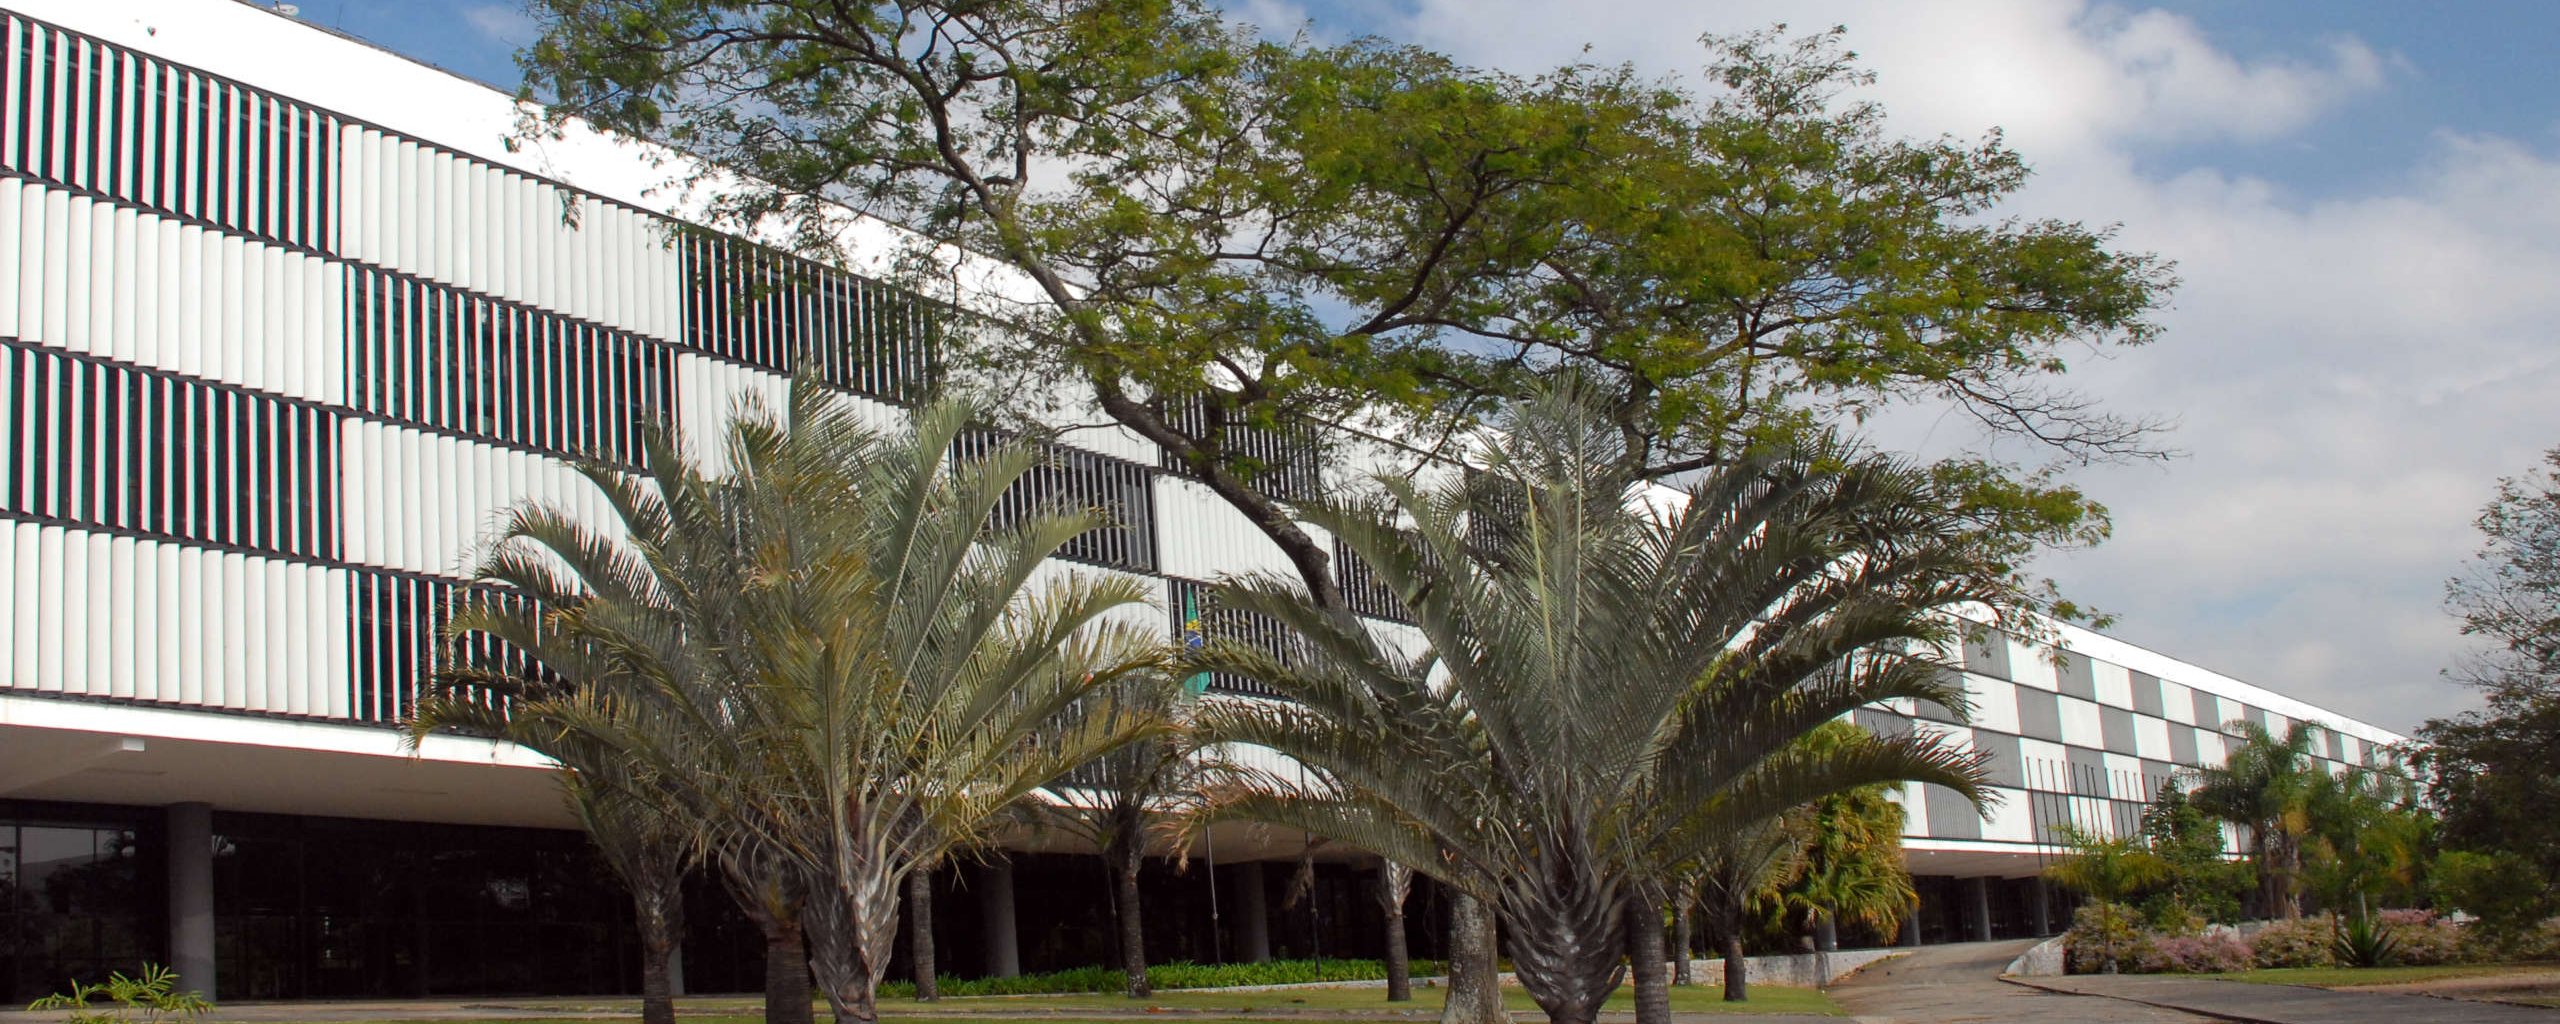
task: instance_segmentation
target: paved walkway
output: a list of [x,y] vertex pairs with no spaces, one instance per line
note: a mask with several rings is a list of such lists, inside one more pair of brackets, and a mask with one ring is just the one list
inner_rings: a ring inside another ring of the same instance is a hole
[[2162,975],[2121,975],[2018,979],[2016,983],[2042,991],[2097,996],[2183,1010],[2251,1024],[2515,1024],[2560,1024],[2560,1010],[2405,994],[2342,991],[2296,986],[2259,984]]
[[2213,1018],[2113,999],[2051,992],[2005,983],[1998,977],[2006,965],[2036,940],[1922,946],[1910,956],[1873,965],[1832,987],[1832,996],[1862,1022],[1909,1024],[1966,1024],[1970,1022],[2030,1022],[2041,1024],[2196,1024]]

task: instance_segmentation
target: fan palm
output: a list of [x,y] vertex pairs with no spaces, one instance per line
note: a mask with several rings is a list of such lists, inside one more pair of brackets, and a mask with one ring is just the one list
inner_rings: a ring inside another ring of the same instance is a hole
[[[651,431],[644,475],[584,467],[617,519],[606,531],[545,505],[517,508],[479,575],[528,599],[513,608],[486,604],[462,621],[592,695],[562,706],[557,731],[604,747],[693,822],[706,847],[748,849],[798,875],[813,966],[839,1020],[876,1019],[875,993],[895,944],[901,885],[911,872],[985,836],[1003,808],[1073,765],[1163,731],[1146,715],[1096,713],[1114,682],[1159,662],[1162,646],[1137,581],[1059,571],[1043,563],[1071,538],[1105,523],[1101,510],[1041,507],[1018,491],[1040,456],[1021,445],[971,445],[982,454],[954,457],[972,413],[947,401],[918,410],[908,432],[880,433],[806,377],[793,383],[786,411],[745,402],[720,440],[720,476],[694,464],[664,431]],[[506,692],[527,689],[523,666],[495,662],[466,671],[467,680]]]
[[2261,905],[2267,913],[2290,919],[2301,916],[2297,893],[2301,863],[2301,842],[2310,829],[2310,803],[2319,774],[2312,749],[2322,727],[2308,722],[2293,722],[2281,738],[2253,721],[2230,722],[2241,740],[2220,765],[2197,768],[2190,801],[2207,813],[2243,827],[2260,882]]
[[1261,574],[1227,581],[1221,603],[1282,621],[1301,641],[1287,652],[1213,643],[1195,658],[1201,666],[1259,680],[1292,700],[1210,702],[1194,721],[1204,741],[1266,747],[1309,771],[1311,783],[1239,760],[1220,765],[1208,810],[1310,829],[1381,853],[1488,901],[1501,922],[1518,976],[1553,1021],[1588,1022],[1617,981],[1626,914],[1657,915],[1651,899],[1711,836],[1767,819],[1829,792],[1874,782],[1922,779],[1978,794],[1980,764],[1928,738],[1875,739],[1824,751],[1795,749],[1796,737],[1860,705],[1902,696],[1963,704],[1926,655],[1954,639],[1947,608],[1998,597],[1967,522],[1919,470],[1825,445],[1739,460],[1696,481],[1674,503],[1635,502],[1618,437],[1567,387],[1514,406],[1479,475],[1435,490],[1387,477],[1382,500],[1319,503],[1300,515],[1340,539],[1402,603],[1429,646],[1419,653],[1393,648],[1349,616],[1309,601],[1294,580]]

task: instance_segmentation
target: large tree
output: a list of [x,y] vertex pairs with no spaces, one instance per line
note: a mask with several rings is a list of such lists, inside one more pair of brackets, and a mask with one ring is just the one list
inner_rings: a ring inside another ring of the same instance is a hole
[[2447,584],[2448,605],[2462,618],[2464,633],[2483,641],[2463,671],[2466,680],[2494,692],[2560,693],[2560,446],[2545,452],[2542,464],[2526,473],[2500,480],[2496,494],[2474,521],[2483,541],[2470,563]]
[[1426,647],[1407,651],[1313,603],[1293,579],[1268,575],[1237,578],[1218,591],[1224,606],[1277,619],[1304,641],[1285,651],[1213,642],[1196,661],[1273,686],[1292,701],[1221,701],[1202,706],[1194,724],[1204,741],[1267,748],[1308,771],[1309,784],[1246,760],[1217,765],[1206,811],[1303,827],[1393,857],[1487,902],[1500,918],[1518,976],[1553,1021],[1588,1022],[1621,975],[1628,916],[1641,917],[1659,955],[1659,887],[1705,838],[1769,819],[1826,794],[1875,782],[1919,779],[1979,793],[1979,760],[1918,736],[1805,746],[1797,738],[1857,706],[1902,695],[1964,705],[1928,654],[1954,638],[1950,609],[2001,599],[2007,575],[1979,561],[1974,524],[1931,493],[1932,478],[1897,461],[1826,447],[1750,458],[1708,474],[1660,504],[1634,500],[1620,435],[1571,384],[1516,406],[1481,456],[1482,471],[1431,489],[1394,477],[1379,482],[1389,499],[1308,504],[1300,513],[1343,540],[1412,617]]
[[972,410],[943,402],[916,411],[911,430],[884,435],[804,375],[781,411],[750,401],[708,445],[721,454],[717,472],[690,457],[662,430],[650,431],[644,472],[583,467],[615,515],[608,526],[539,504],[516,509],[480,576],[511,588],[521,610],[473,618],[471,629],[531,658],[490,683],[556,686],[560,676],[590,696],[557,709],[560,728],[602,748],[685,813],[708,847],[755,852],[755,866],[789,873],[817,975],[839,1020],[874,1020],[876,988],[892,957],[902,886],[911,873],[986,835],[1004,808],[1071,766],[1162,731],[1152,715],[1120,713],[1110,693],[1162,654],[1137,586],[1044,567],[1061,544],[1104,523],[1100,512],[1008,499],[1038,460],[1029,448],[998,444],[954,456]]
[[[2461,872],[2499,881],[2476,888],[2504,891],[2502,906],[2515,908],[2514,918],[2537,920],[2560,900],[2550,880],[2560,879],[2560,817],[2547,812],[2560,801],[2560,684],[2560,448],[2553,448],[2532,472],[2503,480],[2475,523],[2483,536],[2480,551],[2448,587],[2448,603],[2482,645],[2458,671],[2461,677],[2485,691],[2484,708],[2427,722],[2418,730],[2417,766],[2425,772],[2427,803],[2440,815],[2442,845],[2476,855],[2477,863],[2499,862],[2499,873]],[[2537,885],[2506,885],[2504,879],[2541,878]]]
[[[1708,40],[1706,96],[1618,68],[1574,66],[1522,77],[1471,69],[1428,51],[1371,40],[1330,47],[1259,39],[1198,0],[971,0],[533,0],[544,31],[521,62],[553,125],[575,118],[697,155],[726,172],[693,177],[720,215],[742,222],[777,219],[807,248],[832,247],[841,203],[918,229],[913,266],[940,266],[954,241],[1024,282],[972,297],[1007,326],[954,337],[954,371],[1012,375],[1009,403],[1086,408],[1156,444],[1266,533],[1320,604],[1340,603],[1329,552],[1293,524],[1285,506],[1309,474],[1274,462],[1310,458],[1345,435],[1312,426],[1376,418],[1419,445],[1461,435],[1525,377],[1572,365],[1605,382],[1630,466],[1655,477],[1711,465],[1823,419],[1905,400],[1952,403],[1990,425],[2080,456],[2151,454],[2145,429],[2053,386],[2075,352],[2147,340],[2169,277],[2157,259],[2113,248],[2104,229],[1997,215],[2027,171],[2000,139],[1907,141],[1888,134],[1878,107],[1839,100],[1866,78],[1830,34],[1793,42],[1767,34]],[[2096,520],[2076,494],[1977,463],[1981,495]]]

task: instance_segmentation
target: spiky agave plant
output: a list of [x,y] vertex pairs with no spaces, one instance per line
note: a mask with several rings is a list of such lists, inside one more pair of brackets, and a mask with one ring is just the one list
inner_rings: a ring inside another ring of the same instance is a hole
[[1954,637],[1950,609],[2000,599],[2005,570],[1987,563],[1973,522],[1917,468],[1827,444],[1743,459],[1701,477],[1670,501],[1637,501],[1617,434],[1567,386],[1515,406],[1475,475],[1436,489],[1382,478],[1383,499],[1315,504],[1301,516],[1335,535],[1407,609],[1422,638],[1418,650],[1391,645],[1354,619],[1307,601],[1293,580],[1254,574],[1225,582],[1222,605],[1279,619],[1299,640],[1288,652],[1212,643],[1198,665],[1259,680],[1290,700],[1211,702],[1194,717],[1202,741],[1266,748],[1291,764],[1280,771],[1239,756],[1216,766],[1207,811],[1303,827],[1381,853],[1488,901],[1499,916],[1518,976],[1552,1021],[1585,1024],[1618,981],[1625,915],[1658,911],[1628,905],[1669,880],[1716,836],[1765,821],[1826,793],[1877,782],[1923,780],[1979,795],[1981,764],[1927,737],[1873,738],[1814,751],[1793,742],[1811,729],[1875,700],[1909,696],[1962,706],[1929,656]]

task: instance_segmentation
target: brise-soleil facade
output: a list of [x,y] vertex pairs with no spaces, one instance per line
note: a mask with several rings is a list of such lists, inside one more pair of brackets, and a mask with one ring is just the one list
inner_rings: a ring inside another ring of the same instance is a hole
[[[470,553],[507,504],[536,498],[604,514],[561,455],[635,463],[640,423],[663,413],[696,435],[802,366],[891,419],[932,377],[939,303],[691,224],[648,153],[586,133],[511,151],[515,106],[500,92],[234,0],[0,0],[0,520],[0,1005],[152,959],[231,999],[629,990],[637,984],[627,910],[585,850],[538,756],[453,735],[404,751],[397,728],[417,695]],[[2399,736],[2094,633],[2061,626],[2054,649],[1994,634],[1962,653],[1972,721],[1918,706],[1859,711],[1869,728],[1936,730],[1992,755],[2002,800],[1984,817],[1943,791],[1907,791],[1909,856],[1925,897],[1904,942],[2043,933],[2060,912],[2034,876],[2060,827],[2122,831],[2163,777],[2222,757],[2233,721],[2320,723],[2324,758],[2361,763]],[[1308,838],[1243,828],[1216,833],[1190,863],[1149,865],[1149,930],[1156,959],[1378,955],[1373,857],[1318,847],[1312,889],[1283,905]],[[1240,516],[1124,430],[1070,430],[1041,486],[1120,515],[1067,552],[1076,570],[1140,576],[1160,594],[1168,636],[1219,574],[1287,565]],[[1098,862],[1035,837],[1007,856],[943,872],[941,962],[963,974],[1100,961],[1110,933]],[[685,979],[694,990],[752,991],[761,982],[753,935],[708,881],[694,890]],[[1419,956],[1437,953],[1436,897],[1426,885],[1410,906]],[[1377,629],[1405,629],[1369,594]],[[1303,465],[1282,486],[1323,486]]]

